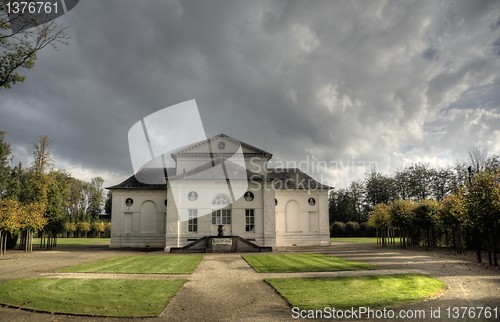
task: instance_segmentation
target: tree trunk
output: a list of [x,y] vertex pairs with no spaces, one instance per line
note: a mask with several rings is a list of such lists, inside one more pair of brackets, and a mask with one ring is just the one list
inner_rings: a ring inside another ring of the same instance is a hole
[[490,266],[493,266],[493,260],[492,253],[491,248],[492,250],[491,240],[492,238],[490,230],[488,228],[487,239],[487,243],[488,261]]
[[29,234],[27,230],[25,233],[25,239],[24,248],[26,254],[28,251],[29,238]]
[[493,262],[494,266],[498,266],[498,259],[497,254],[498,250],[497,245],[497,239],[496,235],[497,227],[494,227],[492,236],[493,254]]
[[480,264],[482,262],[481,251],[481,242],[480,235],[477,229],[475,229],[474,234],[475,245],[476,251],[477,260]]
[[30,252],[32,252],[33,244],[33,231],[30,231]]

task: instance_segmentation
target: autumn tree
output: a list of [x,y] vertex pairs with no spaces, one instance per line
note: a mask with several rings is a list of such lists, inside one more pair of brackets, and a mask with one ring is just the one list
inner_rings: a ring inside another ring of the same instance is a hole
[[383,203],[378,203],[380,204],[376,204],[370,214],[368,221],[369,225],[377,229],[377,237],[380,238],[382,246],[387,246],[388,242],[387,241],[391,219],[390,218],[390,209],[388,205]]
[[391,225],[398,228],[400,232],[400,244],[401,248],[406,248],[409,243],[409,239],[412,234],[413,222],[413,211],[415,206],[413,201],[408,200],[398,199],[390,204],[390,211]]
[[19,201],[11,199],[0,198],[0,255],[5,254],[7,247],[7,238],[9,233],[13,233],[19,229],[20,227],[18,212],[19,210]]
[[88,232],[90,232],[91,228],[91,224],[87,222],[83,221],[77,223],[77,228],[80,237],[84,237],[87,238],[88,236]]
[[74,233],[77,231],[77,227],[76,223],[70,222],[65,222],[64,225],[64,229],[68,238],[74,237]]
[[34,202],[24,205],[20,205],[18,212],[19,224],[20,228],[23,232],[23,238],[22,245],[24,245],[25,252],[32,252],[33,234],[41,230],[45,225],[47,221],[44,215],[44,212],[47,206],[38,202]]
[[441,201],[442,206],[440,219],[442,223],[443,229],[445,234],[451,234],[452,244],[458,254],[464,253],[464,242],[463,233],[466,227],[466,211],[463,191],[461,190],[447,196]]
[[417,203],[413,210],[414,222],[415,228],[419,229],[421,233],[423,233],[422,239],[425,249],[428,250],[436,246],[436,230],[439,218],[440,205],[437,201],[429,199],[424,199]]
[[[498,266],[497,251],[497,242],[498,244],[497,234],[499,230],[500,220],[500,173],[484,171],[476,174],[473,179],[472,183],[468,188],[466,196],[467,218],[475,230],[476,246],[477,250],[481,250],[481,241],[484,239],[487,245],[489,264]],[[482,261],[479,255],[478,261]]]

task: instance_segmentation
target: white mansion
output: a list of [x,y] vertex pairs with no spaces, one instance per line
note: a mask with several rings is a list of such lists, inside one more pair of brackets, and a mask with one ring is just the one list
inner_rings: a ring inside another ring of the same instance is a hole
[[162,247],[167,251],[175,247],[182,247],[205,236],[216,236],[222,225],[226,236],[239,236],[257,245],[270,247],[318,245],[330,245],[328,207],[328,188],[298,169],[286,169],[268,168],[267,163],[273,156],[269,153],[225,135],[220,135],[183,147],[171,154],[176,163],[175,168],[163,168],[166,184],[148,184],[140,179],[141,172],[119,184],[108,188],[113,194],[112,215],[111,248],[134,247]]

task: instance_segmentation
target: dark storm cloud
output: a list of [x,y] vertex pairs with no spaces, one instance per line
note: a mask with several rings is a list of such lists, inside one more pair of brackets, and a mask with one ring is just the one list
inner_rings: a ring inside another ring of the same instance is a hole
[[[388,171],[410,161],[453,162],[466,153],[467,144],[482,142],[493,153],[500,153],[500,148],[494,139],[500,129],[497,120],[500,105],[498,73],[499,59],[495,52],[495,43],[500,37],[500,28],[493,28],[499,20],[500,4],[496,1],[435,2],[431,1],[380,2],[330,1],[89,1],[81,3],[60,20],[68,26],[72,37],[68,46],[60,46],[59,51],[48,49],[41,53],[35,68],[27,73],[28,81],[2,93],[0,128],[7,131],[8,138],[22,159],[30,155],[29,142],[44,132],[52,139],[54,159],[80,176],[104,175],[111,183],[132,172],[128,152],[127,131],[136,121],[164,107],[195,98],[208,136],[222,132],[274,153],[276,160],[303,160],[309,156],[318,160],[344,162],[359,160],[378,162],[381,170]],[[353,175],[352,169],[337,167],[323,170],[335,186],[344,185]],[[487,109],[475,99],[488,100]]]

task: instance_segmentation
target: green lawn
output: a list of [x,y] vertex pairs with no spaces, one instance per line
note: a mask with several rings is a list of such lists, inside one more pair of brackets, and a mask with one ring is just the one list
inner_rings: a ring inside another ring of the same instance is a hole
[[296,272],[311,272],[334,271],[363,270],[361,269],[375,269],[375,266],[366,263],[350,261],[335,257],[318,254],[275,254],[271,255],[246,255],[242,257],[259,273],[273,273]]
[[13,280],[0,284],[0,303],[12,305],[24,308],[52,312],[75,314],[84,314],[104,316],[131,316],[135,317],[142,316],[159,316],[169,302],[187,280],[183,279],[155,280],[105,279],[65,279],[43,278],[29,278]]
[[129,255],[125,256],[121,256],[63,268],[58,271],[63,272],[103,273],[127,273],[150,274],[191,274],[195,269],[197,265],[202,258],[202,255],[175,255],[171,256],[167,255]]
[[304,310],[315,309],[322,309],[326,307],[332,307],[336,309],[346,309],[362,307],[378,308],[394,306],[398,304],[416,302],[439,294],[447,286],[442,282],[426,275],[409,274],[405,275],[391,275],[344,277],[292,278],[278,278],[265,280],[274,288],[293,306]]
[[[110,238],[59,238],[61,237],[57,238],[57,246],[79,246],[100,245],[109,245],[110,241]],[[35,246],[40,244],[40,238],[34,238],[33,241],[33,245]]]
[[365,243],[375,243],[377,242],[377,238],[375,237],[334,237],[329,239],[333,242],[346,242]]

